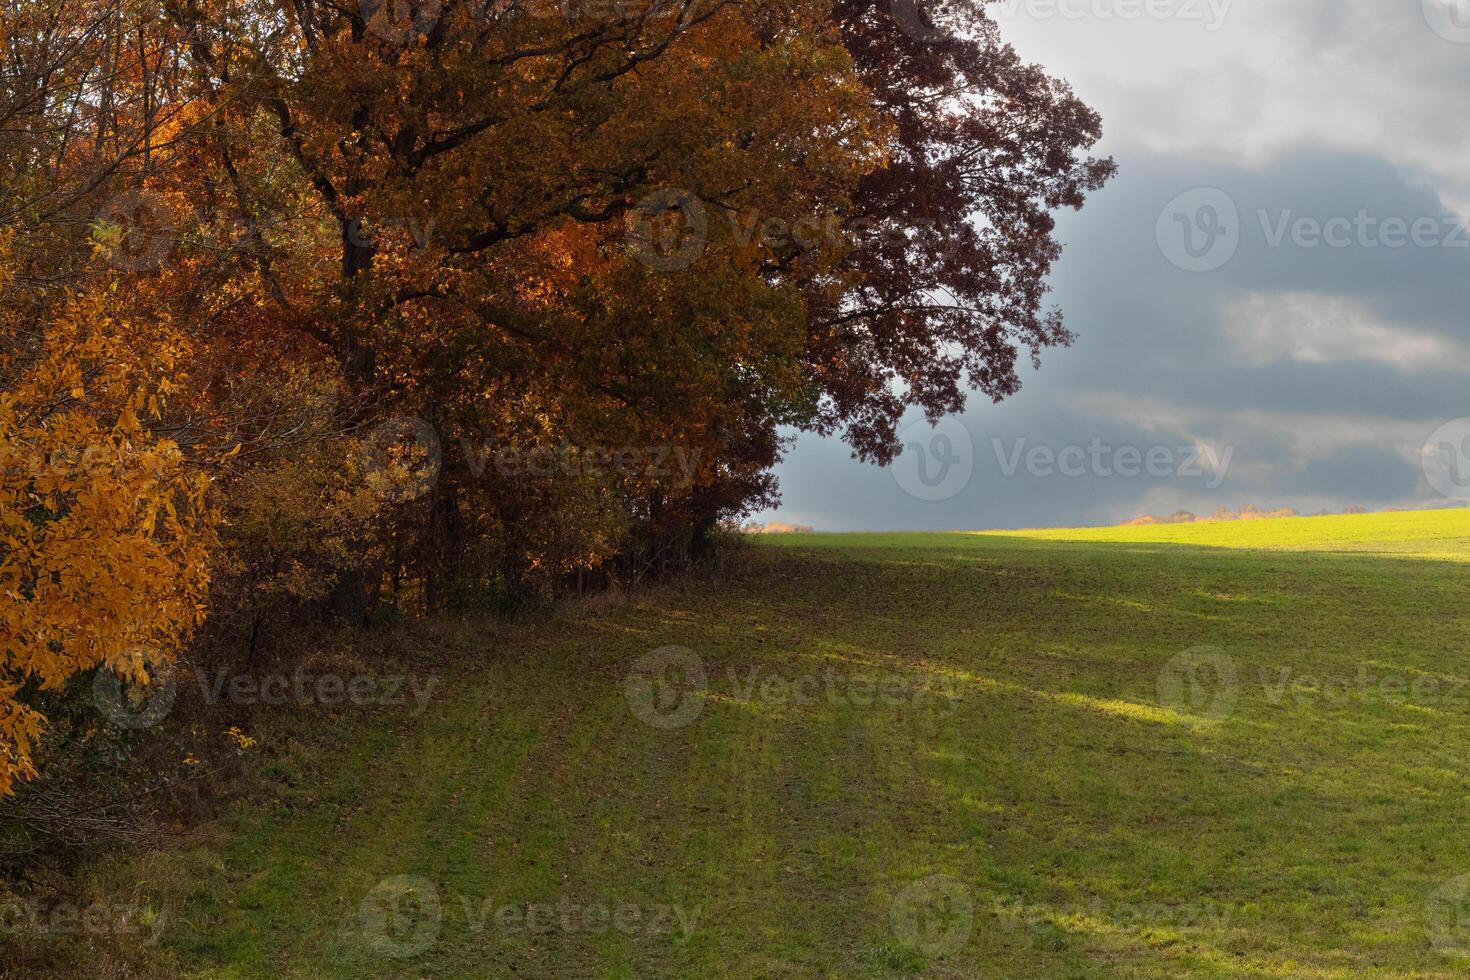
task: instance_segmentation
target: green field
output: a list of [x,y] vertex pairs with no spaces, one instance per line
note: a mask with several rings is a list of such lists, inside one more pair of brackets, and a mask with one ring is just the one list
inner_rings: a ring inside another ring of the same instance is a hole
[[[445,679],[423,716],[378,712],[329,733],[335,747],[307,763],[261,734],[278,787],[274,801],[238,811],[208,840],[135,859],[116,872],[171,910],[153,964],[207,977],[1242,977],[1465,977],[1470,964],[1470,575],[1470,510],[1181,526],[986,534],[796,535],[763,539],[727,574],[585,603],[525,622],[440,622],[403,631],[411,669]],[[703,668],[645,685],[639,659],[672,644]]]

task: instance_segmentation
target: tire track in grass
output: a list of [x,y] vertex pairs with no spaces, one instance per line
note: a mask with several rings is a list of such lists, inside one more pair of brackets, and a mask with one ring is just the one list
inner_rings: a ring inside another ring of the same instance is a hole
[[[607,928],[587,929],[582,924],[586,910],[645,903],[645,897],[623,872],[640,858],[622,855],[638,808],[646,803],[646,774],[641,774],[626,750],[627,712],[620,684],[610,684],[611,674],[594,664],[592,683],[585,676],[586,663],[553,672],[552,682],[560,681],[564,697],[556,706],[553,733],[522,759],[511,776],[505,799],[480,811],[473,834],[487,840],[477,859],[495,869],[497,881],[474,900],[493,910],[483,931],[465,935],[446,952],[469,961],[478,949],[496,949],[496,966],[511,975],[602,975],[603,970],[618,970],[627,957],[615,932]],[[505,908],[525,910],[527,906],[570,908],[572,927],[563,918],[543,931],[501,927],[494,915]]]
[[[545,707],[536,700],[537,686],[515,683],[515,675],[489,666],[480,681],[434,703],[419,724],[402,731],[364,729],[364,740],[338,760],[357,798],[350,810],[245,815],[245,832],[226,854],[227,878],[209,885],[223,895],[224,920],[200,924],[213,937],[194,952],[208,957],[212,945],[262,969],[258,975],[359,976],[421,975],[375,952],[363,937],[359,915],[362,901],[379,881],[399,875],[418,875],[436,883],[475,864],[456,860],[457,851],[439,851],[446,841],[447,798],[471,785],[505,785],[518,759],[539,741]],[[492,709],[501,721],[490,730],[470,723]],[[494,735],[488,750],[464,751],[487,733]]]
[[[365,871],[352,893],[359,900],[378,881],[401,873],[426,878],[438,891],[442,917],[437,941],[421,959],[434,964],[465,930],[463,897],[483,894],[502,874],[487,858],[482,840],[475,832],[483,812],[526,813],[515,793],[515,776],[526,760],[558,736],[547,720],[556,718],[557,688],[546,685],[513,658],[488,668],[397,753],[395,770],[405,778],[388,791],[359,840],[354,843],[352,865]],[[369,951],[358,960],[382,969],[388,965]],[[403,975],[415,975],[416,964],[404,964]]]

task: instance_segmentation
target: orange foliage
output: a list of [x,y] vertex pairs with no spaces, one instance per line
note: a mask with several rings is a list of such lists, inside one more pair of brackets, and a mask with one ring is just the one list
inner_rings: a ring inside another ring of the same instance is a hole
[[69,299],[52,313],[42,336],[19,336],[14,319],[0,325],[7,346],[0,397],[0,674],[0,795],[8,794],[15,779],[34,775],[31,753],[45,720],[15,696],[29,686],[55,690],[76,674],[102,665],[139,683],[147,683],[147,665],[171,657],[200,620],[207,584],[206,555],[212,532],[204,502],[207,479],[186,467],[178,446],[149,432],[146,421],[157,416],[171,389],[167,377],[177,353],[176,339],[156,327],[143,330],[106,311],[118,305],[113,295],[99,291]]

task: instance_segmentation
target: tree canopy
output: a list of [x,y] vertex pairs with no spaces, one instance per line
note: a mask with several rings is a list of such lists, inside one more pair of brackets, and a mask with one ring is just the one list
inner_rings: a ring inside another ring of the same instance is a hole
[[20,0],[0,15],[0,524],[0,585],[0,795],[34,771],[31,752],[44,727],[33,696],[94,667],[145,680],[148,664],[175,656],[202,622],[222,631],[305,612],[360,622],[381,606],[427,611],[472,597],[510,603],[529,594],[670,570],[709,551],[716,527],[775,500],[772,472],[794,430],[841,434],[860,458],[889,463],[904,412],[955,413],[971,390],[998,401],[1018,390],[1017,360],[1071,340],[1045,284],[1059,251],[1051,216],[1105,183],[1113,163],[1090,156],[1101,122],[1063,83],[1017,57],[977,0],[927,10],[896,0]]

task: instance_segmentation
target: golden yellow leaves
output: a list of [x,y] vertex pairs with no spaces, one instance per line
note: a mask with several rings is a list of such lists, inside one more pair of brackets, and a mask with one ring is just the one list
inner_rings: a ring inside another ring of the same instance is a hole
[[50,321],[40,354],[7,379],[0,397],[0,688],[0,797],[9,793],[15,780],[35,775],[31,755],[45,720],[15,697],[27,683],[55,689],[76,673],[102,665],[136,681],[146,681],[148,661],[169,657],[196,624],[207,584],[206,555],[212,532],[204,501],[206,478],[188,470],[178,446],[147,431],[139,419],[140,408],[155,416],[158,396],[145,385],[152,364],[136,343],[123,343],[116,321],[102,314],[101,296],[86,296],[67,305]]

